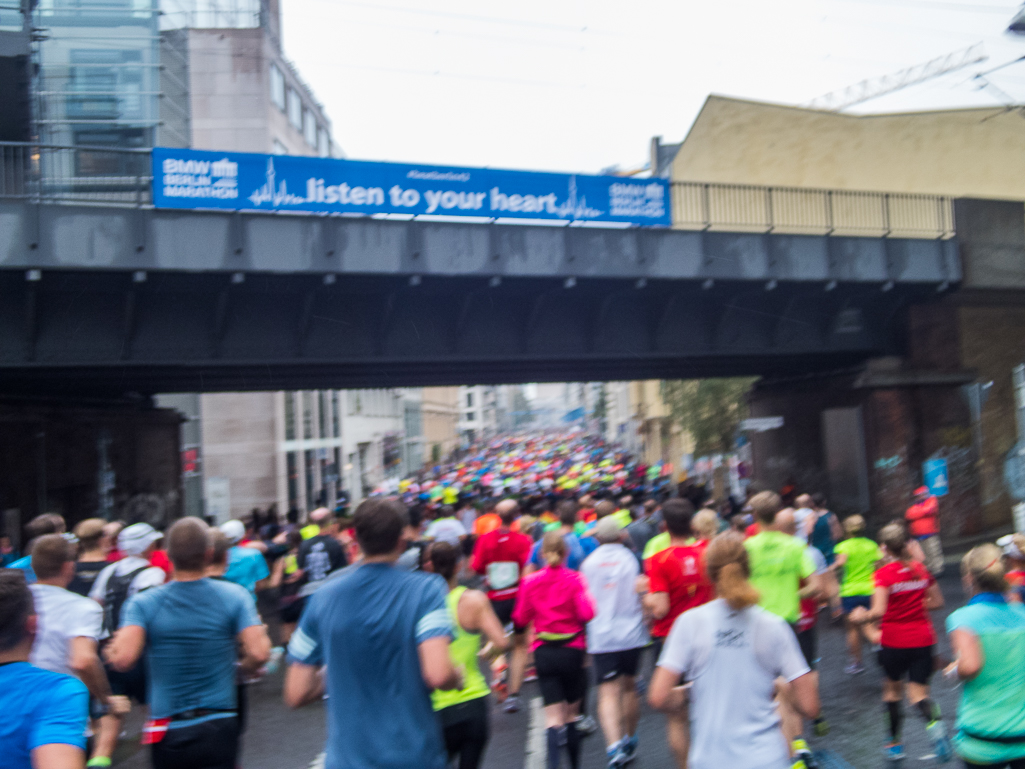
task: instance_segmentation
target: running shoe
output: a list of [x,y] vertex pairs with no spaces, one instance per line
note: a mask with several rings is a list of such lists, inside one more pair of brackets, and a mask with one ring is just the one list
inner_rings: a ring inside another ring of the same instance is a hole
[[606,751],[608,769],[618,769],[625,764],[622,752],[622,747],[625,741],[624,739],[609,746]]
[[584,716],[576,721],[576,730],[583,736],[588,736],[597,731],[598,726],[594,719],[590,716]]
[[620,751],[623,758],[623,765],[635,759],[638,745],[638,739],[636,735],[623,739],[620,744]]
[[830,724],[823,718],[818,718],[813,720],[813,731],[816,737],[823,737],[828,735],[830,731]]
[[857,675],[865,672],[865,667],[860,663],[855,661],[851,661],[844,669],[844,673],[848,675]]
[[798,769],[819,769],[819,765],[813,755],[806,741],[802,738],[798,738],[793,741],[792,745],[794,753],[794,760],[793,767],[798,767]]
[[903,760],[905,756],[903,746],[899,743],[892,743],[884,747],[884,754],[889,761],[894,762],[899,762]]
[[941,720],[935,720],[928,724],[926,730],[928,735],[932,741],[936,758],[939,763],[945,763],[950,761],[952,756],[952,748],[944,724]]
[[525,670],[524,677],[524,682],[530,682],[538,680],[537,672],[536,671],[536,667],[532,666]]
[[508,696],[505,700],[503,707],[504,712],[509,713],[515,713],[519,711],[520,707],[520,700],[519,695],[512,694]]

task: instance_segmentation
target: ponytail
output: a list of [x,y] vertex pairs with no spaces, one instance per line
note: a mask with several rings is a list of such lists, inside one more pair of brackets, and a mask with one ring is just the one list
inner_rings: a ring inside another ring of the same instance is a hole
[[963,557],[961,566],[962,574],[970,576],[973,584],[981,592],[1004,592],[1008,588],[1002,556],[1002,550],[995,545],[987,543],[973,548]]
[[541,554],[547,566],[552,567],[556,566],[562,563],[566,555],[567,550],[565,542],[562,535],[559,531],[550,531],[545,534],[542,541]]
[[708,576],[715,585],[718,595],[725,600],[733,610],[741,610],[756,604],[760,598],[759,592],[749,583],[750,572],[748,554],[741,535],[737,532],[727,531],[715,537],[704,552]]

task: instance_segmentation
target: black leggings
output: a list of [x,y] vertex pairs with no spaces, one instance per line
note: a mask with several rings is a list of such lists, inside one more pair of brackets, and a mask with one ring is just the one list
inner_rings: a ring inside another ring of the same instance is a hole
[[1012,769],[1025,769],[1025,758],[1019,758],[1007,761],[990,764],[980,764],[974,763],[964,760],[963,763],[967,769],[980,769],[984,768],[989,769],[1003,769],[1007,768]]
[[450,763],[458,756],[458,769],[479,769],[489,736],[489,697],[485,696],[473,700],[448,707],[437,712],[443,729],[443,734]]

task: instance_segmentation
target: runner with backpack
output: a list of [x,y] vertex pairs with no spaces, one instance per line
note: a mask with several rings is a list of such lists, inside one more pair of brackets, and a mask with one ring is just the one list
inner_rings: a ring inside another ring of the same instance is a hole
[[[150,565],[149,558],[162,535],[147,523],[137,523],[124,528],[118,536],[117,547],[125,557],[103,569],[96,577],[88,596],[103,606],[103,619],[99,647],[102,659],[111,638],[120,626],[122,610],[128,599],[145,590],[164,584],[167,574],[161,569]],[[112,694],[131,698],[140,704],[147,703],[147,685],[144,662],[140,662],[127,671],[119,671],[105,663],[105,667]],[[101,718],[101,733],[116,742],[116,736],[121,732],[123,716],[111,714]]]

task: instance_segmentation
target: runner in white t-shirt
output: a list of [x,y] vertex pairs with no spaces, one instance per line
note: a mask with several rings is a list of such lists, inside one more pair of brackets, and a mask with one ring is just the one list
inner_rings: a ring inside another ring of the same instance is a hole
[[122,714],[128,711],[128,699],[113,696],[98,651],[98,639],[101,629],[103,612],[96,602],[65,589],[75,576],[76,547],[61,534],[51,534],[39,538],[33,546],[32,567],[37,579],[31,586],[37,619],[37,630],[29,661],[37,667],[79,678],[89,690],[91,716],[99,721],[93,726],[96,734],[90,765],[108,765],[118,735],[116,718],[101,718],[108,713]]
[[650,639],[644,624],[643,609],[635,586],[640,572],[637,557],[621,543],[626,533],[610,515],[598,521],[593,533],[600,544],[598,548],[584,560],[580,570],[596,603],[596,614],[587,627],[587,650],[593,657],[593,666],[598,683],[599,717],[606,740],[609,766],[621,766],[634,758],[638,743],[636,733],[639,716],[639,704],[635,683],[641,652]]
[[656,708],[666,710],[680,709],[687,696],[679,681],[683,678],[690,685],[691,717],[690,769],[789,769],[791,762],[774,697],[780,685],[792,687],[791,701],[804,717],[813,718],[819,714],[819,698],[816,683],[789,626],[781,619],[757,606],[758,594],[748,581],[749,571],[747,553],[741,536],[733,531],[716,536],[706,551],[706,565],[717,592],[718,599],[680,615],[670,632],[649,687],[649,702]]
[[458,549],[462,541],[467,536],[467,531],[463,525],[455,516],[455,509],[449,505],[442,505],[437,518],[428,525],[424,535],[428,539],[447,542]]

